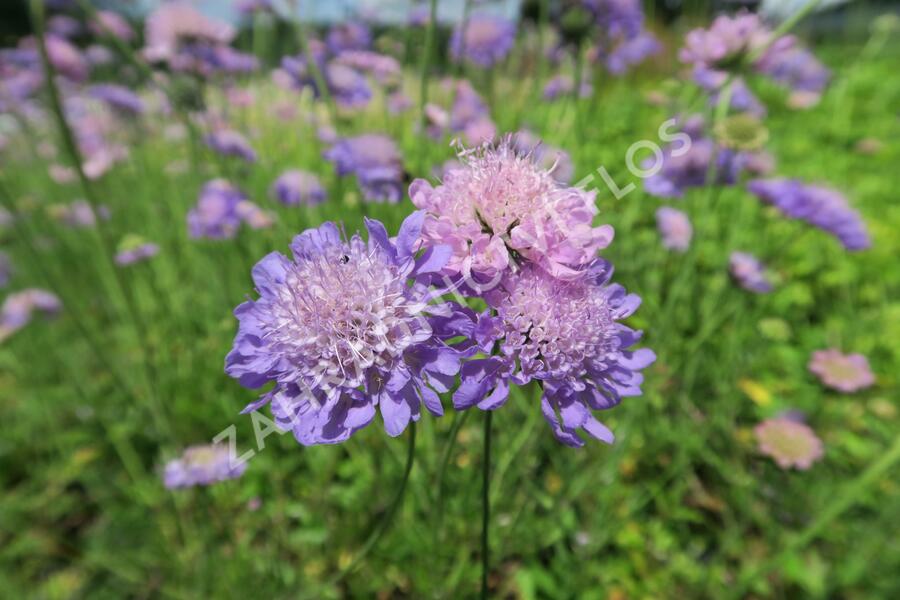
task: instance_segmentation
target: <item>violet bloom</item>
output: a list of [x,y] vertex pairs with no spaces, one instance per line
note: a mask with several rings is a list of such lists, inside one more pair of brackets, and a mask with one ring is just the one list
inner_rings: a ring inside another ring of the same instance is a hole
[[361,50],[368,50],[371,45],[372,38],[370,30],[365,24],[358,22],[345,22],[334,26],[329,31],[326,38],[326,44],[328,49],[332,54],[337,55],[344,51]]
[[468,81],[462,80],[455,83],[454,98],[450,113],[450,129],[455,132],[463,132],[472,123],[491,118],[488,106]]
[[222,481],[239,478],[246,470],[247,462],[238,462],[237,457],[233,455],[226,444],[211,444],[209,445],[193,446],[186,449],[181,456],[168,462],[165,467],[163,479],[165,487],[172,489],[178,489],[199,486],[208,486]]
[[248,200],[241,191],[223,179],[216,179],[205,184],[200,193],[195,207],[188,212],[187,219],[189,233],[192,238],[225,239],[233,238],[242,223],[246,223],[252,228],[262,228],[271,224],[271,219],[257,206]]
[[752,180],[747,188],[761,200],[774,206],[785,215],[791,218],[802,220],[836,237],[847,250],[854,251],[871,248],[871,240],[865,223],[859,213],[850,206],[846,199],[840,192],[823,186],[807,185],[798,180],[784,179]]
[[824,454],[822,442],[807,424],[789,418],[780,417],[764,421],[755,427],[754,432],[760,452],[772,458],[781,469],[795,468],[801,470],[809,469],[813,463],[819,461]]
[[340,176],[354,174],[357,178],[364,197],[368,201],[397,203],[402,199],[404,173],[401,155],[394,141],[388,136],[377,134],[365,134],[359,136],[341,139],[324,153],[324,157],[335,165],[336,173]]
[[145,105],[142,99],[132,91],[126,87],[115,84],[99,84],[90,87],[90,94],[95,98],[105,103],[109,108],[122,115],[139,115],[145,113]]
[[[574,89],[574,82],[572,78],[566,75],[557,75],[549,80],[544,87],[543,94],[544,99],[550,101],[555,100],[561,97],[570,95]],[[582,80],[579,91],[579,98],[589,98],[593,93],[593,86],[586,80]]]
[[454,29],[450,42],[450,54],[457,61],[465,59],[481,67],[488,68],[504,59],[513,47],[516,32],[514,23],[499,16],[485,15],[472,15],[465,24],[465,33],[461,24]]
[[313,173],[297,170],[287,170],[279,176],[270,188],[270,195],[285,205],[314,205],[323,203],[326,198],[326,193],[318,178]]
[[367,50],[348,50],[342,52],[336,57],[335,61],[361,72],[371,74],[381,85],[394,85],[401,79],[402,70],[398,61],[392,57]]
[[[687,34],[684,47],[679,51],[679,57],[682,62],[693,65],[696,72],[711,72],[721,73],[738,68],[753,53],[759,51],[768,44],[772,33],[762,22],[758,15],[743,12],[735,16],[721,15],[714,20],[709,29],[698,28]],[[776,50],[774,46],[767,51]]]
[[670,207],[662,207],[656,211],[657,226],[662,238],[663,246],[668,249],[680,252],[684,252],[689,248],[693,233],[693,228],[686,213]]
[[57,296],[48,291],[35,288],[31,288],[8,295],[0,308],[0,343],[14,333],[28,324],[36,311],[51,316],[58,314],[63,307]]
[[752,255],[748,253],[735,251],[730,256],[729,266],[731,274],[740,286],[749,291],[756,293],[767,293],[772,291],[773,286],[761,262]]
[[235,131],[222,129],[209,134],[204,138],[205,144],[220,155],[239,158],[249,163],[254,163],[257,159],[257,154],[243,135]]
[[236,35],[236,30],[229,24],[209,18],[187,2],[179,1],[161,3],[145,20],[145,46],[144,53],[148,60],[156,62],[167,62],[176,57],[183,46],[200,43],[212,45],[228,45]]
[[45,35],[45,42],[49,61],[55,71],[67,79],[76,82],[82,82],[88,78],[90,71],[90,65],[78,48],[63,38],[55,35]]
[[558,182],[551,173],[537,165],[531,157],[516,152],[509,137],[499,144],[460,153],[463,167],[446,172],[444,182],[436,187],[419,178],[410,185],[409,194],[414,205],[429,212],[422,235],[426,245],[449,245],[453,250],[453,256],[442,271],[443,275],[490,279],[509,268],[515,255],[533,261],[556,277],[571,278],[579,276],[582,268],[592,262],[598,250],[606,247],[613,239],[613,229],[609,224],[594,228],[592,223],[597,211],[594,192],[566,186]]
[[90,24],[91,29],[96,36],[110,35],[124,42],[131,42],[134,38],[134,31],[128,21],[118,13],[106,10],[101,10],[96,12],[96,20]]
[[154,243],[145,241],[138,236],[128,235],[122,241],[119,245],[115,258],[116,264],[120,266],[126,266],[147,260],[157,255],[159,251],[159,246]]
[[500,352],[486,358],[470,360],[461,369],[461,384],[453,397],[455,409],[462,410],[475,406],[484,410],[494,410],[505,404],[510,384],[523,385],[533,380],[539,381],[543,390],[541,402],[542,413],[559,441],[574,448],[585,444],[578,434],[580,430],[606,443],[613,443],[613,433],[595,418],[591,411],[608,409],[618,404],[623,397],[639,395],[643,377],[640,371],[655,360],[655,354],[647,349],[635,350],[631,347],[641,339],[641,333],[630,329],[619,321],[633,314],[640,304],[640,298],[616,284],[609,284],[612,266],[598,258],[584,269],[581,277],[570,281],[559,280],[532,263],[526,263],[519,271],[507,271],[498,287],[486,293],[485,298],[497,316],[486,312],[480,315],[473,335],[484,354],[491,354],[496,343]]
[[864,355],[857,353],[844,355],[836,349],[813,351],[808,367],[811,372],[815,374],[824,385],[845,393],[852,393],[871,386],[875,384],[875,378]]
[[416,258],[424,213],[415,212],[406,219],[393,243],[381,222],[365,219],[369,237],[367,243],[357,234],[346,240],[336,225],[330,222],[296,236],[291,244],[292,259],[274,251],[261,260],[251,271],[259,298],[245,302],[234,310],[240,326],[232,349],[226,359],[226,373],[254,390],[274,381],[274,387],[244,409],[244,414],[269,404],[278,426],[291,432],[302,445],[340,443],[370,423],[379,409],[388,435],[399,436],[410,422],[420,419],[422,403],[435,416],[444,414],[439,395],[453,386],[465,352],[447,342],[471,329],[465,310],[453,302],[436,303],[436,294],[424,283],[448,258],[447,248],[432,249]]
[[650,33],[641,33],[635,37],[624,41],[613,49],[606,57],[605,61],[608,70],[615,75],[620,75],[626,72],[629,68],[642,62],[651,56],[657,54],[662,50],[662,46],[656,38]]
[[110,215],[108,207],[101,205],[97,207],[96,213],[89,202],[83,200],[77,200],[70,203],[51,206],[49,210],[52,216],[72,228],[84,228],[93,227],[97,224],[98,218],[104,220],[108,220]]
[[60,37],[70,39],[77,37],[82,33],[82,24],[76,19],[67,15],[58,14],[50,17],[46,23],[46,31]]
[[401,91],[394,91],[388,98],[388,109],[391,114],[400,114],[407,111],[413,107],[413,102],[406,94]]
[[582,4],[592,15],[597,24],[608,38],[633,38],[638,36],[642,30],[644,19],[643,12],[640,0],[581,0]]
[[368,104],[372,97],[372,91],[366,78],[358,71],[347,65],[332,61],[325,66],[324,75],[329,91],[335,100],[341,107],[353,109],[363,107]]
[[770,77],[775,81],[797,92],[810,92],[817,95],[822,93],[830,80],[830,71],[809,51],[804,48],[793,46],[774,53],[769,53],[758,65],[759,70]]

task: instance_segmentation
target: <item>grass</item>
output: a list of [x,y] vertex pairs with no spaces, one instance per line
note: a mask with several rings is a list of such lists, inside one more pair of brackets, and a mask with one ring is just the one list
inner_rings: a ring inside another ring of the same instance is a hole
[[[773,215],[739,187],[692,191],[678,205],[694,219],[695,241],[687,256],[668,254],[659,243],[653,216],[661,202],[645,194],[625,165],[625,151],[635,140],[652,139],[670,112],[643,99],[671,69],[660,65],[624,79],[601,81],[595,99],[532,104],[526,82],[498,78],[494,116],[502,132],[527,127],[574,155],[577,180],[603,165],[620,187],[633,180],[639,189],[619,200],[603,188],[597,197],[603,220],[616,226],[617,238],[605,254],[617,267],[616,280],[645,299],[631,324],[646,331],[645,343],[659,354],[642,397],[629,399],[604,417],[619,439],[613,447],[595,443],[577,452],[557,444],[540,415],[535,387],[520,389],[494,417],[490,586],[500,598],[896,597],[900,589],[900,547],[895,533],[900,507],[896,453],[900,351],[900,206],[895,202],[900,156],[898,53],[886,50],[857,64],[855,48],[826,45],[816,51],[835,71],[835,82],[820,106],[802,113],[786,109],[782,92],[761,84],[779,174],[819,180],[845,191],[870,224],[874,249],[848,255],[827,235]],[[406,439],[390,439],[374,424],[341,446],[301,448],[288,436],[269,436],[241,480],[171,494],[160,486],[159,467],[187,445],[204,442],[234,423],[240,452],[256,447],[251,420],[236,413],[255,396],[224,375],[222,367],[236,328],[231,311],[251,290],[250,267],[267,252],[286,249],[290,236],[325,219],[341,219],[351,231],[369,214],[394,231],[411,207],[362,204],[354,181],[336,179],[306,114],[314,110],[306,100],[290,124],[272,118],[272,106],[288,97],[259,82],[255,106],[230,115],[242,130],[251,132],[262,161],[250,170],[203,153],[193,163],[187,141],[166,140],[159,121],[144,122],[134,134],[131,159],[95,184],[112,217],[103,226],[114,240],[135,232],[162,245],[161,256],[120,273],[136,299],[137,327],[94,229],[68,229],[49,216],[46,207],[82,196],[77,184],[57,185],[48,180],[46,159],[3,159],[0,194],[22,217],[0,235],[17,268],[9,290],[38,285],[58,291],[66,310],[52,323],[39,319],[0,345],[0,483],[0,587],[8,597],[76,598],[161,597],[472,597],[479,587],[481,419],[422,418],[406,499],[391,528],[362,564],[337,585],[328,582],[349,564],[387,510],[405,467]],[[226,176],[279,217],[272,230],[242,231],[234,242],[189,241],[183,219],[204,180]],[[826,446],[825,460],[806,472],[785,472],[757,453],[750,430],[759,420],[790,408],[802,409]],[[849,397],[825,391],[805,369],[811,351],[832,345],[867,354],[880,381],[875,388]],[[410,174],[421,177],[453,153],[448,145],[421,141],[411,116],[391,119],[378,107],[339,124],[342,135],[379,129],[399,139]],[[266,198],[268,184],[288,166],[313,170],[325,180],[331,199],[320,208],[285,208]],[[734,249],[750,250],[768,262],[780,282],[771,296],[750,295],[728,282],[727,255]],[[872,136],[884,143],[874,156],[856,152],[856,143]],[[460,427],[455,447],[447,448],[453,426]]]

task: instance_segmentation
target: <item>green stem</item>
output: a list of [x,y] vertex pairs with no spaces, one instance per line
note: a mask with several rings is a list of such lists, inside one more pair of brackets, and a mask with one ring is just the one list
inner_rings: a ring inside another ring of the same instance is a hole
[[483,439],[484,443],[483,462],[482,467],[483,471],[482,494],[482,521],[481,544],[482,563],[481,594],[482,599],[488,599],[488,577],[490,560],[489,551],[490,494],[490,475],[491,433],[492,411],[485,411]]
[[881,458],[874,462],[858,477],[843,488],[841,492],[822,510],[818,512],[818,517],[788,543],[782,551],[758,567],[750,571],[739,579],[735,597],[741,597],[753,580],[768,573],[782,564],[791,554],[800,550],[816,538],[826,527],[854,504],[858,498],[864,494],[872,484],[900,460],[900,437],[896,437],[893,444]]
[[449,464],[453,449],[457,440],[459,432],[470,414],[468,410],[461,413],[454,413],[453,421],[448,436],[441,458],[437,474],[435,487],[437,495],[436,502],[436,537],[438,540],[440,536],[444,505],[443,484],[446,470]]
[[383,518],[373,531],[351,563],[328,582],[328,586],[334,586],[355,570],[377,545],[380,540],[390,527],[396,514],[402,503],[407,485],[414,463],[416,439],[416,422],[410,422],[406,462],[403,475],[396,493]]
[[308,68],[313,77],[316,87],[321,95],[327,107],[332,120],[332,125],[337,128],[338,114],[337,107],[328,87],[326,80],[317,62],[310,51],[306,29],[300,14],[300,5],[299,0],[292,0],[290,3],[296,18],[294,24],[297,37],[302,52],[306,59]]
[[419,109],[419,124],[422,135],[425,135],[425,105],[427,104],[428,92],[428,73],[430,64],[437,14],[437,0],[430,0],[430,15],[426,33],[420,68],[420,86]]

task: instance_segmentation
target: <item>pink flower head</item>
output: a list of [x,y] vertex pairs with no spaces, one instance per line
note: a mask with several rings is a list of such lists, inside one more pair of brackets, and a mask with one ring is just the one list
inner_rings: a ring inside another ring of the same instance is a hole
[[412,203],[428,212],[422,235],[425,246],[448,245],[453,249],[453,256],[442,272],[443,275],[489,279],[506,270],[517,256],[533,261],[556,278],[574,278],[580,274],[581,269],[596,258],[597,251],[609,245],[614,233],[611,226],[592,227],[592,223],[597,211],[594,200],[596,193],[560,184],[549,171],[537,165],[531,154],[516,153],[511,138],[507,137],[500,143],[460,152],[461,167],[446,172],[444,181],[436,187],[419,178],[411,184],[409,192]]
[[851,393],[872,386],[875,382],[875,378],[871,370],[867,359],[864,355],[857,353],[845,355],[836,349],[813,351],[808,367],[811,372],[815,374],[824,385],[845,393]]
[[208,18],[188,3],[176,1],[163,3],[147,17],[145,24],[145,56],[152,61],[167,61],[175,56],[184,42],[204,42],[214,44],[229,44],[236,34],[235,29],[229,24]]
[[823,446],[821,441],[809,426],[794,419],[780,417],[764,421],[756,426],[754,430],[760,452],[772,458],[783,469],[795,468],[801,470],[805,470],[809,468],[823,456]]
[[656,217],[658,229],[662,237],[663,246],[668,249],[683,252],[687,250],[690,245],[693,233],[692,225],[686,213],[670,207],[662,207],[656,211]]

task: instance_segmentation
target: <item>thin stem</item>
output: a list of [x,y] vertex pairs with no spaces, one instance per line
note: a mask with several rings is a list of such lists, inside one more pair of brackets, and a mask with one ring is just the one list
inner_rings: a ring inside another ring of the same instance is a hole
[[321,70],[317,61],[310,51],[306,29],[300,14],[300,4],[298,0],[292,0],[291,4],[296,18],[294,25],[298,41],[302,52],[306,58],[307,64],[316,86],[324,101],[331,117],[333,126],[337,128],[338,114],[337,107],[328,87],[326,79]]
[[437,495],[436,502],[436,531],[435,535],[439,539],[443,514],[444,503],[443,494],[443,484],[446,470],[460,430],[469,416],[469,411],[465,411],[461,413],[454,413],[454,419],[441,458],[436,478],[436,483],[435,487]]
[[437,0],[430,0],[430,15],[426,33],[420,68],[420,86],[419,109],[419,120],[420,128],[424,136],[425,128],[425,105],[427,104],[428,92],[428,71],[429,71],[437,14]]
[[485,411],[484,430],[483,441],[484,441],[483,464],[482,509],[482,531],[481,535],[482,561],[481,598],[488,599],[488,578],[490,558],[489,553],[489,532],[490,510],[490,475],[491,433],[492,411]]
[[395,515],[402,503],[407,485],[414,463],[416,439],[416,422],[411,422],[409,426],[407,457],[403,475],[396,493],[383,518],[373,531],[349,565],[328,582],[328,586],[334,586],[355,570],[377,545],[380,540],[389,529]]

